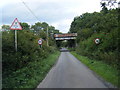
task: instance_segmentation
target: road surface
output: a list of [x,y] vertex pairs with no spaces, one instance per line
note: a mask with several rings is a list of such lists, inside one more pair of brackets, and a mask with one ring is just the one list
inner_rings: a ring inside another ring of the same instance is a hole
[[79,61],[72,55],[68,52],[61,52],[61,54],[58,60],[58,61],[50,71],[44,80],[39,84],[37,88],[107,88],[103,82],[90,70],[83,64]]

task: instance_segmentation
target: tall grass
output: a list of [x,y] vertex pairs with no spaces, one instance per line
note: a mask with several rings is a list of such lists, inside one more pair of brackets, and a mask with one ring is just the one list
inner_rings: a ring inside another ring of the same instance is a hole
[[119,82],[118,84],[119,75],[119,71],[115,68],[107,64],[102,61],[94,60],[90,59],[87,57],[79,55],[75,52],[71,52],[75,57],[87,66],[92,70],[95,72],[107,81],[111,83],[116,86],[120,87]]
[[36,61],[30,62],[27,66],[20,69],[10,74],[8,77],[4,78],[3,79],[3,88],[36,88],[38,84],[42,81],[48,72],[55,63],[60,53],[60,51],[59,53],[58,51],[54,53],[49,55],[46,59]]

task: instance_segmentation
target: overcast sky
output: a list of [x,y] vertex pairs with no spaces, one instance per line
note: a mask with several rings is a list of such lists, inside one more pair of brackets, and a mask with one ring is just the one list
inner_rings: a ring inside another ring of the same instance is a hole
[[[2,8],[2,10],[0,10],[1,16],[2,14],[2,23],[0,23],[1,25],[5,24],[9,24],[10,25],[16,17],[21,22],[26,22],[31,25],[35,24],[35,23],[40,21],[41,22],[46,22],[50,25],[54,26],[55,28],[60,30],[60,32],[66,33],[68,32],[72,21],[73,21],[74,17],[78,16],[84,13],[88,12],[90,13],[95,11],[98,12],[101,10],[100,3],[101,0],[2,0],[2,3],[0,3],[0,8]],[[35,16],[33,16],[26,6],[22,3],[24,1],[27,6],[32,10],[35,15]],[[35,17],[36,15],[38,19],[35,18]]]

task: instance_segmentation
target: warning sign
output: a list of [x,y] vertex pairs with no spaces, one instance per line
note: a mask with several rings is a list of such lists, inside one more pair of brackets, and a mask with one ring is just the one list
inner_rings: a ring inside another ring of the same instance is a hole
[[22,30],[22,28],[17,18],[16,18],[12,24],[10,28],[12,30]]

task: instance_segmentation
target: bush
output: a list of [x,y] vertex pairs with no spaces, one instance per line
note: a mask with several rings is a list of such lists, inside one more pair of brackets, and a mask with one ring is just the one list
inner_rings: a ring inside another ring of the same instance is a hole
[[[117,49],[117,40],[116,42],[117,34],[117,30],[112,30],[111,32],[106,34],[103,32],[99,33],[95,33],[90,37],[87,39],[83,41],[80,41],[80,42],[77,48],[76,49],[77,53],[81,54],[82,55],[87,56],[92,59],[103,60],[105,62],[114,66],[116,66],[116,65],[118,62],[118,53],[120,52],[116,51]],[[100,38],[100,43],[98,45],[94,43],[96,42],[93,41],[97,38]]]
[[[103,60],[105,62],[110,64],[114,66],[118,66],[117,65],[119,58],[119,56],[118,56],[120,52],[119,45],[119,32],[120,32],[118,28],[119,24],[118,23],[118,9],[110,9],[112,10],[107,10],[107,12],[105,13],[103,13],[103,9],[101,12],[87,13],[86,13],[74,18],[73,22],[71,23],[70,32],[78,33],[77,39],[78,47],[76,48],[76,52],[79,54],[87,56],[92,59]],[[95,38],[100,38],[100,44],[96,45],[94,42]]]
[[51,53],[55,52],[55,47],[48,47],[45,42],[47,41],[44,41],[42,47],[41,49],[39,45],[38,46],[38,41],[39,37],[35,35],[31,32],[26,30],[21,30],[23,31],[17,31],[18,35],[18,51],[16,52],[15,53],[14,37],[14,31],[10,31],[10,33],[6,32],[3,32],[2,43],[3,44],[2,49],[3,54],[2,55],[3,58],[2,59],[3,65],[2,63],[3,67],[3,75],[5,71],[5,75],[9,69],[11,71],[7,73],[9,73],[17,70],[26,66],[27,66],[28,63],[35,61],[41,60],[45,58]]

